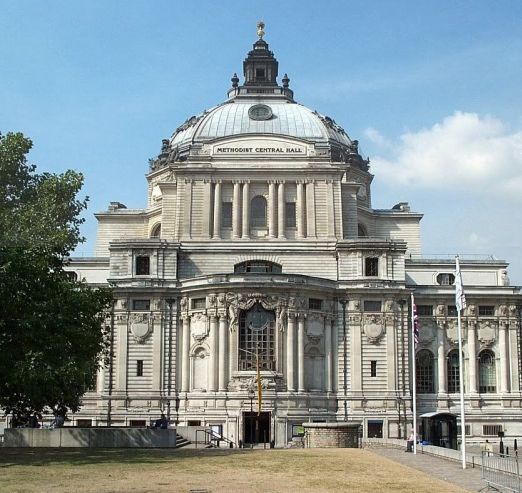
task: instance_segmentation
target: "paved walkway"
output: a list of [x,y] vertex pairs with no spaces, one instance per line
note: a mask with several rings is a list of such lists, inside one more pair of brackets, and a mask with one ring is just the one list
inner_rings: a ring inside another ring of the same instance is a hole
[[476,492],[485,487],[486,483],[481,478],[481,471],[480,464],[476,465],[473,470],[469,464],[465,470],[462,469],[462,463],[424,454],[405,453],[403,449],[379,447],[364,448],[371,452],[397,462],[421,471],[441,480],[451,483],[467,490]]

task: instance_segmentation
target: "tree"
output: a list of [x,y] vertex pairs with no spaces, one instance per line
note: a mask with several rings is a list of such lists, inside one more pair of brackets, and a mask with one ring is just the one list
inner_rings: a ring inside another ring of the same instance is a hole
[[36,173],[36,167],[27,163],[27,155],[33,143],[20,133],[9,133],[4,136],[0,134],[0,408],[14,415],[15,420],[23,420],[32,412],[40,412],[46,408],[79,410],[82,396],[94,383],[97,369],[108,355],[108,332],[105,321],[111,301],[111,292],[105,288],[92,288],[84,282],[71,279],[64,269],[69,253],[83,240],[79,228],[83,221],[79,214],[86,208],[87,198],[80,201],[77,197],[83,182],[82,174],[70,170],[62,174]]

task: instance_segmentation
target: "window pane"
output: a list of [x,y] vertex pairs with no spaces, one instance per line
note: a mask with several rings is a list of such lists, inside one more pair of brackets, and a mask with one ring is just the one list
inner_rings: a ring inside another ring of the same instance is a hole
[[494,354],[490,351],[481,351],[479,358],[479,393],[496,393],[496,375],[495,358]]
[[231,228],[232,226],[232,203],[230,202],[223,202],[222,205],[222,227],[227,228]]
[[286,227],[291,228],[296,227],[296,206],[295,202],[287,202],[285,205]]
[[252,199],[251,206],[251,223],[252,227],[266,227],[266,199],[261,196],[257,196]]
[[377,277],[378,275],[378,258],[372,257],[367,257],[369,258],[365,258],[365,276]]
[[487,306],[481,305],[483,306],[479,306],[479,316],[494,316],[494,306]]
[[440,285],[453,285],[455,281],[455,277],[454,274],[450,273],[441,273],[437,275],[437,283]]
[[381,301],[365,300],[364,303],[364,311],[367,312],[380,312],[381,310]]
[[239,370],[243,371],[248,370],[257,370],[257,365],[256,353],[259,357],[259,364],[260,370],[275,370],[275,348],[274,335],[275,315],[273,311],[267,311],[257,303],[248,311],[241,311],[240,316],[239,351],[238,359],[239,365]]
[[420,350],[416,357],[416,377],[417,391],[420,393],[434,393],[434,361],[433,354],[427,350]]
[[322,308],[322,300],[320,299],[316,299],[310,298],[309,301],[309,309],[316,310],[321,310]]
[[150,300],[143,300],[136,299],[138,300],[133,300],[132,304],[133,310],[149,310],[150,308]]
[[452,351],[448,356],[447,365],[448,393],[456,393],[460,392],[460,380],[459,382],[460,375],[459,360],[458,351]]
[[150,258],[147,256],[137,256],[136,259],[136,275],[149,275],[150,271]]
[[417,305],[417,312],[418,316],[432,316],[433,314],[433,306],[431,305]]
[[195,309],[204,309],[206,306],[206,298],[197,298],[192,300],[192,308]]

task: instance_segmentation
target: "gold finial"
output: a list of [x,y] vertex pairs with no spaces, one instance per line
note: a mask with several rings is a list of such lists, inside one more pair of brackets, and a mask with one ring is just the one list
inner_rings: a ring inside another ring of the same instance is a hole
[[257,24],[257,35],[258,35],[261,40],[265,34],[264,27],[265,29],[265,24],[263,21],[259,21]]

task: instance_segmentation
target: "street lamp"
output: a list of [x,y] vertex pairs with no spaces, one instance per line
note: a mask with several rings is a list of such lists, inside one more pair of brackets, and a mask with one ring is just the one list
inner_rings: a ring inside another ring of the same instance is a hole
[[248,392],[248,396],[250,400],[250,415],[249,419],[250,421],[250,440],[251,448],[253,448],[254,437],[253,434],[253,400],[255,396],[255,392],[253,388],[249,388]]

